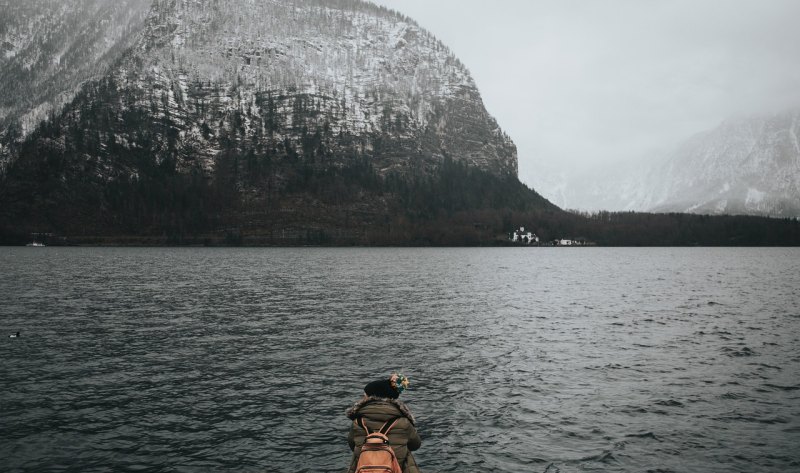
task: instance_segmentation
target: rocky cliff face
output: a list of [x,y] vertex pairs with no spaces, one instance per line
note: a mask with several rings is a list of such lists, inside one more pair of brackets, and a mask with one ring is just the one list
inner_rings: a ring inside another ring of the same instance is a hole
[[477,89],[467,70],[441,43],[408,19],[360,1],[309,1],[253,2],[231,0],[215,2],[157,1],[135,56],[136,80],[167,92],[169,106],[194,118],[194,124],[207,118],[196,104],[218,100],[224,114],[245,116],[243,137],[257,140],[260,126],[266,135],[279,136],[303,157],[322,152],[303,146],[309,135],[320,134],[313,140],[333,154],[358,152],[370,156],[382,171],[402,166],[408,160],[447,155],[497,173],[516,173],[516,149],[484,108]]
[[[21,85],[27,75],[54,91],[35,101],[10,101],[8,119],[24,117],[25,131],[48,110],[55,109],[68,86],[57,86],[67,69],[71,84],[103,69],[121,47],[137,37],[133,48],[104,78],[113,82],[114,92],[100,97],[90,91],[83,101],[117,102],[111,111],[121,118],[130,108],[145,111],[155,121],[167,120],[173,151],[192,162],[178,162],[179,167],[199,166],[211,173],[222,149],[235,144],[239,148],[269,147],[277,153],[315,160],[357,155],[368,156],[381,171],[406,168],[411,161],[435,163],[445,155],[498,174],[517,173],[516,148],[484,108],[478,91],[466,68],[434,37],[400,15],[358,0],[289,0],[262,2],[239,0],[155,0],[140,30],[135,32],[138,7],[143,3],[132,0],[110,6],[98,0],[93,3],[65,2],[58,16],[65,28],[81,24],[63,18],[93,18],[105,25],[80,36],[73,44],[88,45],[83,58],[50,55],[38,60],[32,53],[9,57],[20,63],[43,62],[50,65],[22,71],[3,70],[8,82]],[[133,135],[140,130],[121,127],[95,130],[102,135],[114,133],[120,146],[137,146]],[[56,3],[40,0],[40,9],[51,13]],[[32,42],[43,42],[34,33]],[[55,14],[41,14],[46,20]]]
[[719,214],[766,215],[776,217],[800,217],[800,111],[794,110],[767,116],[756,116],[729,120],[713,130],[696,135],[660,159],[610,168],[601,171],[565,179],[543,190],[545,195],[552,191],[555,203],[571,208],[590,210],[625,210]]

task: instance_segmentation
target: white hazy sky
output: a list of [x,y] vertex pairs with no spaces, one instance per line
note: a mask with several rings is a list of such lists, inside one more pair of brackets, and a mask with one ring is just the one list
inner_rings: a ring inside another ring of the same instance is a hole
[[728,117],[778,110],[800,105],[800,0],[373,0],[408,15],[448,45],[469,68],[489,110],[518,145],[521,179],[531,185],[545,164],[549,169],[563,171],[629,159],[646,159],[668,150],[694,133],[713,128]]

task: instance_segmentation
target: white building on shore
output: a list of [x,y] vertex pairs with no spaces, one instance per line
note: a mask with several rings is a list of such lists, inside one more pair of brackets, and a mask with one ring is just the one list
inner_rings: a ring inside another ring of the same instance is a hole
[[524,227],[520,227],[520,228],[512,233],[510,237],[511,241],[516,243],[531,244],[538,244],[539,240],[538,236],[533,233],[529,231],[526,232]]

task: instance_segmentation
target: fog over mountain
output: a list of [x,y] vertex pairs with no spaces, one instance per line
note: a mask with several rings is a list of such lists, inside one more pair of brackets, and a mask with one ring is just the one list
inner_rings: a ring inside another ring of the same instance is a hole
[[580,203],[561,200],[558,192],[564,184],[589,170],[595,173],[624,162],[615,172],[622,172],[664,157],[696,134],[711,131],[727,120],[780,113],[800,105],[800,30],[795,19],[800,18],[800,3],[792,0],[755,1],[745,0],[669,1],[612,0],[601,2],[562,0],[506,0],[498,3],[478,0],[376,0],[412,16],[446,42],[467,63],[488,107],[518,145],[520,178],[557,203],[573,208]]
[[595,211],[607,209],[660,212],[678,212],[712,214],[743,214],[782,217],[800,217],[800,108],[775,114],[763,114],[732,119],[711,130],[697,134],[657,159],[611,165],[602,170],[593,170],[569,175],[554,173],[543,186],[557,203],[565,207]]

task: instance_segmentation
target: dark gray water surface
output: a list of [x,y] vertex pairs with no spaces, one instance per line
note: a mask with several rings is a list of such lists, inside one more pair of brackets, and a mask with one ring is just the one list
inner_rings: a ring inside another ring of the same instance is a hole
[[[783,472],[800,470],[800,249],[114,249],[0,248],[0,376],[0,472],[242,471],[295,472],[342,471],[349,461],[344,410],[358,398],[365,383],[398,368],[412,378],[412,389],[403,396],[417,416],[424,447],[416,454],[424,473],[446,472],[697,471]],[[21,330],[19,340],[6,335]]]

